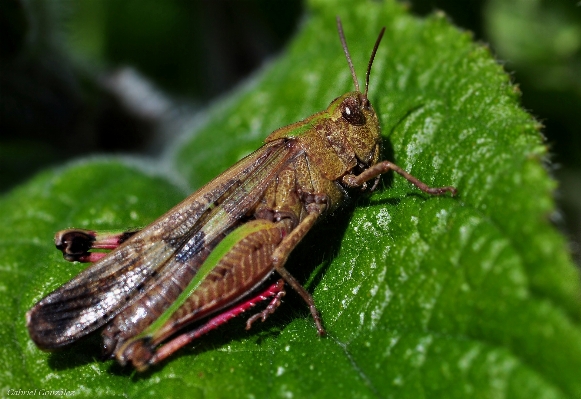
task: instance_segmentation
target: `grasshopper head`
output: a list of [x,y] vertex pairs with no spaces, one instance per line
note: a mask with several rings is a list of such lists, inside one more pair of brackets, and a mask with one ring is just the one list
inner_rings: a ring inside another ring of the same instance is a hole
[[350,145],[358,159],[365,164],[370,165],[374,164],[378,162],[381,150],[381,136],[378,118],[368,99],[369,78],[372,64],[379,45],[385,31],[385,26],[380,32],[373,49],[368,65],[366,76],[365,93],[361,92],[358,81],[348,49],[341,22],[339,17],[337,17],[337,25],[339,34],[343,49],[347,59],[354,83],[356,91],[345,94],[332,102],[329,108],[334,114],[334,119],[342,118],[347,124],[346,135],[346,139]]
[[377,162],[378,160],[382,140],[378,118],[366,95],[358,91],[354,91],[345,94],[334,100],[330,105],[328,110],[331,114],[331,120],[336,121],[340,124],[341,128],[339,129],[342,133],[350,148],[359,161],[367,165],[371,165]]

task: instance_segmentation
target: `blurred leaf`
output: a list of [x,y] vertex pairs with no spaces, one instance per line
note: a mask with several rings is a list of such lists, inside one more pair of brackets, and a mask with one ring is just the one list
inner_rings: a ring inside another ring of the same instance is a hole
[[510,63],[518,67],[520,72],[529,76],[544,77],[535,81],[539,88],[565,91],[572,90],[581,96],[581,79],[579,72],[581,57],[581,8],[574,2],[563,0],[550,1],[542,0],[520,0],[509,2],[498,0],[490,0],[486,10],[489,32],[496,48],[503,57],[508,57]]
[[335,30],[334,15],[341,14],[354,63],[362,79],[371,48],[382,25],[388,29],[373,66],[369,96],[380,118],[388,152],[397,163],[431,185],[457,185],[459,198],[426,197],[399,176],[384,179],[383,188],[367,199],[357,200],[354,213],[338,213],[313,231],[289,261],[289,270],[309,283],[329,334],[319,339],[304,304],[290,293],[276,315],[247,334],[242,319],[215,331],[158,368],[137,376],[111,362],[97,362],[98,335],[72,349],[47,355],[36,349],[27,336],[23,315],[39,299],[77,273],[81,265],[65,265],[50,243],[53,231],[71,226],[105,228],[143,225],[180,199],[180,193],[163,180],[116,162],[91,161],[41,175],[1,200],[0,257],[2,264],[0,319],[4,368],[0,383],[6,389],[66,389],[84,397],[283,397],[352,398],[393,397],[572,398],[581,396],[581,384],[575,371],[581,369],[580,278],[569,260],[563,240],[546,220],[553,210],[551,194],[554,185],[541,164],[546,151],[535,121],[519,107],[517,91],[486,49],[471,42],[470,35],[457,31],[439,14],[423,20],[410,17],[398,3],[312,1],[310,17],[284,55],[237,93],[211,108],[201,126],[177,144],[165,161],[174,163],[178,175],[198,187],[257,147],[268,132],[316,112],[353,85]]
[[578,115],[581,108],[581,3],[567,0],[519,0],[515,1],[489,0],[485,9],[488,35],[499,58],[505,60],[507,69],[513,72],[516,80],[525,94],[523,98],[524,108],[533,109],[545,126],[544,132],[551,147],[552,159],[555,164],[554,175],[560,183],[558,199],[558,209],[562,212],[561,228],[567,233],[579,265],[581,265],[581,202],[578,194],[581,189],[581,121]]
[[2,171],[0,178],[0,192],[3,192],[20,181],[23,181],[25,177],[29,177],[42,167],[48,164],[55,163],[62,159],[62,154],[59,154],[51,148],[41,143],[30,141],[20,140],[18,141],[10,141],[0,142],[0,168]]

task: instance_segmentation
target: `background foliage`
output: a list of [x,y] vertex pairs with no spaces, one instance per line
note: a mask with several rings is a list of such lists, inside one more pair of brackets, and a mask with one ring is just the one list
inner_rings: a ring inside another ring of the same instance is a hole
[[[0,379],[3,395],[10,389],[67,389],[81,396],[128,396],[255,397],[580,397],[581,387],[575,372],[581,367],[580,288],[579,276],[568,255],[564,239],[547,222],[554,209],[551,195],[555,185],[542,166],[547,152],[539,132],[540,124],[519,107],[520,94],[486,47],[474,43],[470,34],[456,30],[440,12],[420,20],[395,3],[312,1],[300,29],[281,55],[236,92],[218,102],[193,122],[177,113],[180,124],[156,120],[151,130],[188,130],[180,139],[162,136],[165,152],[155,158],[88,158],[44,172],[4,196],[0,202],[3,223],[0,229],[0,306],[3,370]],[[276,315],[246,334],[242,319],[220,329],[152,371],[139,376],[110,362],[97,362],[99,339],[97,335],[69,350],[50,354],[39,352],[30,341],[24,326],[24,314],[35,302],[79,271],[84,266],[65,264],[50,242],[53,231],[70,226],[103,229],[145,225],[185,196],[184,184],[196,188],[258,146],[268,132],[322,109],[337,96],[353,87],[339,43],[334,22],[336,13],[342,16],[355,67],[362,76],[374,41],[382,25],[388,29],[372,71],[370,97],[378,113],[387,143],[386,156],[432,185],[457,185],[460,198],[427,198],[398,176],[383,179],[382,189],[369,198],[362,198],[315,229],[289,261],[289,269],[312,290],[330,335],[319,339],[303,304],[291,292]],[[94,57],[108,47],[98,42],[85,57]],[[101,89],[87,77],[86,84],[97,94]]]

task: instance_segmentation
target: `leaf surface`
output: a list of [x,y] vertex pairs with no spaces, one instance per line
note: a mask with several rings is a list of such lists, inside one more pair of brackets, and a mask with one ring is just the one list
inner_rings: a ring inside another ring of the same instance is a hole
[[319,339],[304,303],[290,292],[275,316],[246,333],[243,318],[224,326],[146,374],[134,374],[110,361],[98,362],[98,334],[69,350],[49,354],[39,351],[28,338],[23,315],[35,302],[76,274],[84,266],[65,263],[50,241],[55,231],[69,227],[104,229],[146,225],[185,196],[169,179],[151,173],[148,169],[124,160],[89,160],[42,174],[0,200],[0,233],[0,306],[3,370],[0,379],[3,396],[10,389],[69,390],[82,397],[212,397],[423,398],[446,397],[573,398],[581,396],[581,384],[575,370],[581,369],[580,282],[562,240],[549,223],[554,185],[542,165],[546,151],[535,119],[519,108],[519,93],[485,47],[473,43],[468,33],[458,31],[440,13],[423,20],[411,16],[398,4],[313,1],[304,25],[283,55],[230,97],[211,107],[199,127],[175,144],[159,166],[172,165],[176,175],[198,188],[258,146],[269,132],[325,108],[332,99],[354,87],[337,36],[334,19],[338,13],[342,18],[354,65],[362,81],[372,47],[381,26],[387,27],[371,73],[370,98],[379,116],[386,141],[385,155],[430,185],[455,185],[461,194],[456,198],[426,196],[399,176],[384,176],[380,189],[368,198],[361,198],[314,229],[289,260],[288,268],[312,290],[329,335]]

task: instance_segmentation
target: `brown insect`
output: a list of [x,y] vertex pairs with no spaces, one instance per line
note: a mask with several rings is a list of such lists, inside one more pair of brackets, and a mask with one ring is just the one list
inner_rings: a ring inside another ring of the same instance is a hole
[[[57,233],[55,241],[67,260],[88,261],[94,264],[36,304],[27,314],[27,324],[30,335],[39,348],[49,350],[65,346],[102,327],[104,353],[124,365],[131,362],[139,371],[158,363],[199,336],[265,300],[271,301],[265,309],[247,320],[248,329],[257,318],[263,320],[279,306],[286,282],[306,301],[320,336],[326,333],[312,297],[284,267],[288,256],[317,221],[337,208],[350,196],[376,187],[382,174],[393,170],[427,194],[457,193],[454,187],[430,187],[391,162],[380,160],[382,141],[378,119],[368,99],[369,76],[373,60],[385,29],[381,31],[373,49],[367,69],[365,91],[361,92],[346,44],[341,24],[337,18],[339,33],[356,89],[333,100],[327,109],[298,122],[273,132],[262,147],[236,164],[141,231],[105,235],[86,230],[67,230]],[[281,278],[264,289],[264,284],[276,273]],[[105,255],[92,249],[115,249]]]

